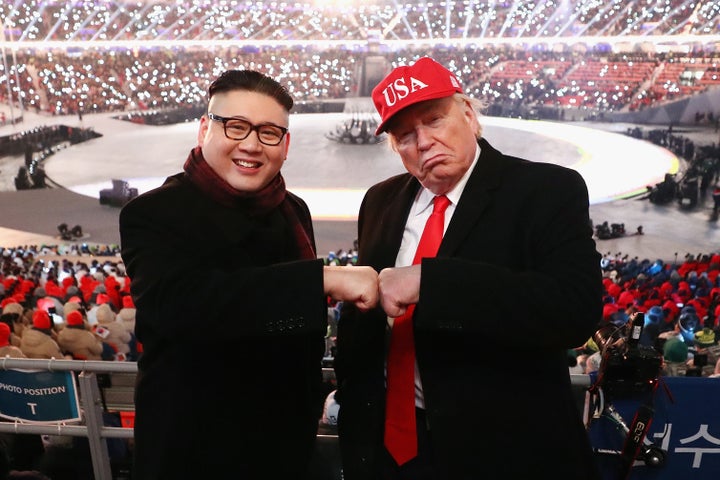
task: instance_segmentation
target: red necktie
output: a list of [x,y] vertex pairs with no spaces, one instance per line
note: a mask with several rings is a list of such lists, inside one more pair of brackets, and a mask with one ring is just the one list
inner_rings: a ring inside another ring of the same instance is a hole
[[[384,440],[385,445],[399,466],[417,456],[417,438],[415,408],[415,385],[414,378],[415,354],[412,319],[415,305],[409,305],[405,314],[394,319],[387,365],[387,385]],[[433,201],[433,211],[426,223],[412,264],[419,264],[422,258],[435,256],[442,240],[444,228],[444,213],[450,202],[446,196],[436,196]]]

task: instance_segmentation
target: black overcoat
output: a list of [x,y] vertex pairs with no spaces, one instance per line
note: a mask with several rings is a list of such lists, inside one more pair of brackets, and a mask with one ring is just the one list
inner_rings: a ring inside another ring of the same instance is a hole
[[[261,218],[252,218],[245,211],[217,204],[199,191],[183,173],[168,178],[162,186],[135,198],[121,210],[120,221],[122,258],[131,281],[131,290],[136,306],[136,334],[143,347],[136,390],[135,461],[133,479],[238,478],[263,472],[266,478],[298,476],[313,446],[324,399],[321,365],[324,348],[327,304],[323,289],[323,264],[321,259],[300,260],[290,226],[279,210]],[[300,215],[309,222],[310,214],[306,204],[296,196],[292,197]]]
[[[600,257],[593,241],[586,183],[575,170],[551,164],[535,163],[501,154],[484,139],[480,141],[481,154],[461,196],[436,258],[423,260],[420,297],[414,316],[416,355],[424,391],[427,416],[436,456],[445,478],[455,480],[482,478],[546,478],[587,480],[594,477],[591,449],[568,373],[567,349],[584,344],[600,322],[602,291]],[[375,461],[383,438],[386,317],[379,308],[365,314],[346,306],[339,321],[336,373],[339,384],[339,430],[345,480],[375,479]],[[410,174],[401,174],[371,187],[364,198],[359,215],[359,263],[379,270],[394,266],[410,207],[420,185]]]

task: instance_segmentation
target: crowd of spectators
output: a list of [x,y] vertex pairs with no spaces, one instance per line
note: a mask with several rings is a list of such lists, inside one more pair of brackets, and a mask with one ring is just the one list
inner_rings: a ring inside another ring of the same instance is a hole
[[[179,107],[202,108],[208,81],[227,68],[257,68],[284,82],[301,105],[362,96],[366,79],[365,58],[381,57],[388,66],[411,62],[424,55],[431,55],[449,67],[464,84],[468,94],[487,101],[490,115],[529,118],[563,119],[568,108],[588,109],[600,117],[610,111],[643,109],[661,102],[692,94],[720,84],[720,54],[701,50],[684,53],[630,52],[524,49],[506,45],[467,45],[450,49],[440,46],[404,47],[381,52],[347,47],[322,48],[307,45],[283,47],[248,47],[97,48],[71,52],[35,48],[18,51],[12,63],[0,66],[0,82],[9,84],[12,100],[19,107],[52,115],[175,109]],[[699,123],[708,124],[720,115],[711,108],[706,112],[698,112]],[[659,75],[671,66],[680,65],[671,78]],[[0,93],[0,101],[8,103],[8,91]]]
[[[342,98],[358,94],[364,56],[383,56],[393,66],[427,53],[447,65],[463,82],[469,94],[491,100],[509,98],[508,115],[520,104],[536,103],[534,112],[541,112],[548,106],[568,106],[615,110],[625,107],[635,109],[720,84],[720,68],[716,51],[697,42],[689,52],[658,54],[640,45],[619,54],[612,45],[624,36],[642,36],[651,44],[654,37],[680,34],[715,35],[719,13],[713,1],[704,0],[687,9],[681,0],[671,0],[661,10],[639,3],[606,5],[601,2],[546,3],[539,7],[521,2],[456,2],[455,8],[430,2],[362,2],[348,6],[255,2],[170,2],[155,0],[140,3],[129,1],[73,4],[71,13],[59,2],[31,1],[0,6],[6,40],[24,44],[0,68],[0,81],[11,86],[13,102],[34,110],[60,114],[169,108],[202,104],[208,81],[221,70],[238,67],[258,68],[287,85],[299,100]],[[601,37],[609,41],[575,44],[571,39]],[[559,48],[542,40],[570,39]],[[705,120],[718,112],[698,112]],[[555,109],[548,113],[551,117],[563,111]],[[161,48],[157,42],[170,42]]]
[[689,8],[684,0],[667,0],[660,9],[644,2],[612,2],[548,2],[541,5],[525,2],[432,2],[426,1],[400,2],[389,0],[346,2],[341,5],[330,2],[207,2],[148,0],[141,2],[122,0],[111,2],[77,2],[70,15],[65,3],[30,0],[0,6],[0,15],[5,19],[8,36],[24,41],[106,41],[158,39],[176,41],[191,39],[222,40],[252,39],[293,41],[334,40],[361,42],[380,39],[415,40],[531,37],[544,40],[555,37],[639,35],[650,36],[680,34],[705,35],[713,33],[719,13],[713,0],[699,0]]
[[[74,244],[49,246],[30,246],[2,249],[2,266],[0,272],[0,306],[2,310],[2,322],[9,326],[8,344],[19,348],[27,358],[40,355],[23,347],[21,340],[28,331],[34,336],[40,331],[57,346],[59,354],[66,358],[120,360],[136,360],[143,347],[133,342],[134,308],[129,291],[130,283],[118,254],[119,246],[98,246],[82,251]],[[598,327],[608,322],[620,326],[625,325],[634,312],[643,312],[646,318],[646,344],[666,352],[665,341],[675,334],[684,345],[686,354],[679,371],[706,376],[720,373],[717,368],[720,351],[720,252],[686,254],[685,259],[672,261],[631,258],[620,253],[606,252],[601,261],[605,287],[603,317],[598,319]],[[599,353],[591,338],[587,344],[579,346],[574,357],[585,374],[597,369]],[[326,265],[354,265],[357,261],[357,246],[355,242],[351,248],[328,252],[323,258]],[[340,304],[330,301],[328,313],[328,335],[326,362],[331,364]],[[64,330],[82,330],[87,341],[77,350],[67,346]],[[666,355],[666,366],[677,360],[677,350]],[[705,356],[698,372],[693,360],[698,353]],[[3,330],[0,326],[0,347],[4,347]]]
[[[119,245],[79,245],[71,243],[59,245],[29,245],[0,249],[0,357],[22,358],[126,361],[138,359],[143,347],[134,340],[135,307],[129,292],[129,281],[119,260]],[[90,480],[94,478],[87,439],[62,435],[20,435],[0,434],[0,478],[46,480]],[[114,470],[119,470],[126,458],[129,445],[127,441],[113,438],[108,444]],[[104,411],[107,426],[120,426],[117,412]]]
[[[598,326],[612,325],[620,329],[629,327],[629,320],[639,311],[644,317],[643,333],[640,339],[641,347],[653,349],[662,357],[660,374],[667,376],[691,376],[714,377],[720,376],[720,290],[720,253],[687,254],[682,261],[669,263],[662,260],[637,259],[608,252],[603,257],[601,263],[605,285],[603,314]],[[591,337],[587,342],[571,352],[569,357],[571,373],[591,373],[599,370],[604,351]]]
[[49,126],[41,126],[0,137],[0,157],[5,155],[12,156],[24,155],[24,163],[18,167],[18,171],[14,178],[14,185],[16,190],[38,189],[47,187],[44,166],[44,161],[51,155],[69,145],[80,143],[101,136],[91,128],[79,128],[62,125],[51,125]]
[[14,183],[16,190],[38,189],[47,187],[44,166],[44,161],[51,155],[70,144],[75,144],[101,136],[91,129],[74,128],[63,125],[53,125],[49,126],[40,126],[6,136],[0,137],[0,147],[5,155],[16,155],[21,151],[24,155],[24,164],[19,166],[17,173],[14,178]]
[[[626,133],[634,138],[643,139],[667,149],[677,155],[682,161],[682,165],[679,171],[674,174],[666,173],[662,182],[647,186],[646,198],[653,203],[663,205],[675,200],[682,209],[691,209],[700,204],[709,196],[708,192],[712,191],[713,203],[720,204],[720,196],[714,194],[720,189],[720,146],[717,142],[698,145],[691,139],[674,131],[672,124],[667,129],[651,129],[645,133],[640,127],[628,128]],[[713,215],[719,210],[713,206]]]
[[138,344],[134,340],[134,306],[129,290],[130,280],[125,274],[122,262],[112,255],[113,247],[106,247],[107,257],[102,261],[96,256],[84,256],[76,251],[77,256],[55,255],[50,252],[59,248],[2,248],[2,272],[0,276],[0,307],[2,311],[0,319],[9,329],[7,338],[0,337],[0,341],[19,348],[22,358],[61,358],[81,360],[137,360]]
[[[136,361],[142,354],[142,346],[134,338],[135,307],[129,291],[130,279],[126,274],[117,245],[82,247],[70,243],[58,245],[34,245],[0,249],[0,355],[21,358],[57,358],[87,360]],[[646,259],[608,252],[600,259],[604,286],[604,309],[597,326],[610,325],[626,329],[635,312],[642,312],[646,318],[641,343],[662,355],[661,375],[720,377],[720,252],[689,254],[672,262]],[[85,450],[56,443],[72,439],[57,437],[54,442],[47,443],[38,453],[43,472],[57,472],[67,467],[67,476],[52,476],[53,479],[78,478],[78,471],[89,464],[86,451],[81,461],[71,456]],[[604,352],[591,337],[586,343],[569,352],[569,373],[588,374],[600,370]],[[328,306],[328,326],[323,366],[332,368],[341,303],[330,300]],[[349,248],[329,252],[323,258],[325,265],[354,265],[357,261],[357,241]],[[331,390],[319,428],[333,431],[337,406],[333,403]]]

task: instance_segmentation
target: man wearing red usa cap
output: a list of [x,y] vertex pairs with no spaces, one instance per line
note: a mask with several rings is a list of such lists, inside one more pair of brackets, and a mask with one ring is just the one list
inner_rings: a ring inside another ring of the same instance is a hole
[[[484,478],[487,472],[502,472],[503,478],[598,479],[599,474],[567,371],[566,350],[582,344],[596,330],[602,315],[601,259],[593,240],[586,183],[574,169],[507,156],[493,147],[483,136],[479,118],[480,102],[464,94],[459,78],[432,58],[420,58],[414,64],[396,67],[375,87],[371,95],[381,120],[375,135],[385,135],[408,172],[373,185],[363,198],[358,221],[358,263],[378,270],[381,305],[364,313],[345,305],[338,323],[338,346],[336,360],[339,439],[345,479],[450,479],[454,480]],[[436,231],[438,246],[426,250],[428,230]]]
[[386,130],[386,122],[400,110],[409,105],[417,102],[450,96],[456,93],[463,93],[460,83],[454,75],[442,66],[428,57],[422,57],[412,67],[406,66],[398,67],[373,90],[372,97],[376,107],[381,117],[381,121],[375,133],[378,135]]

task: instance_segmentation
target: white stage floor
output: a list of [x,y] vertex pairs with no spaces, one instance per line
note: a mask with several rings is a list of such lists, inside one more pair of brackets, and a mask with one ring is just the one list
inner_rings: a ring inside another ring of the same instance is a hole
[[[716,251],[720,237],[716,223],[708,222],[710,201],[689,212],[675,205],[657,206],[646,200],[626,199],[661,181],[666,172],[675,173],[679,167],[678,159],[666,150],[623,134],[632,124],[559,123],[484,117],[484,135],[492,145],[504,152],[533,160],[560,164],[579,170],[588,184],[593,222],[625,223],[629,235],[641,224],[645,234],[597,242],[599,251],[627,254],[644,258],[672,260],[676,251],[681,258],[686,254]],[[40,125],[57,124],[95,129],[102,137],[60,150],[45,161],[46,176],[68,189],[60,199],[58,192],[26,191],[0,194],[0,246],[55,242],[58,223],[81,224],[92,243],[118,243],[117,208],[99,205],[99,190],[111,187],[111,179],[122,179],[142,192],[159,185],[166,176],[179,172],[190,149],[195,145],[197,122],[166,126],[151,126],[113,119],[111,114],[85,115],[82,122],[75,116],[61,117],[39,116],[25,112],[25,121],[17,125],[0,127],[0,136],[15,133]],[[362,196],[369,185],[403,171],[402,163],[384,142],[376,145],[339,144],[325,136],[350,116],[345,114],[298,114],[292,116],[290,153],[283,172],[288,188],[303,197],[309,204],[315,223],[319,254],[351,246],[355,235],[355,220]],[[0,166],[6,186],[12,180],[22,159],[5,158]]]
[[[586,180],[592,205],[645,190],[645,186],[661,182],[666,171],[677,170],[677,159],[668,151],[627,136],[576,125],[487,117],[483,120],[486,138],[496,147],[507,153],[533,160],[562,164],[578,170]],[[197,122],[168,126],[149,126],[115,120],[108,116],[83,120],[104,136],[59,152],[47,160],[45,167],[48,177],[71,190],[84,195],[97,197],[100,189],[110,187],[111,178],[123,179],[142,192],[161,184],[165,177],[179,171],[190,149],[195,145]],[[326,220],[354,220],[365,190],[378,181],[404,171],[399,158],[383,143],[372,145],[340,144],[324,136],[349,116],[339,114],[305,114],[292,116],[290,154],[282,171],[288,188],[304,197],[308,203],[315,218]]]

